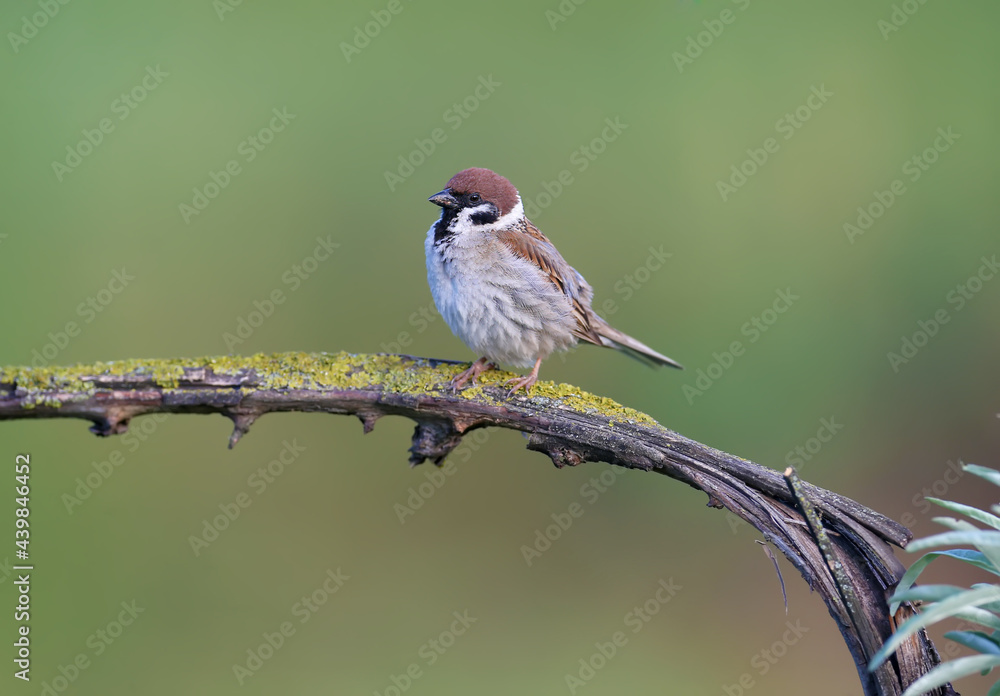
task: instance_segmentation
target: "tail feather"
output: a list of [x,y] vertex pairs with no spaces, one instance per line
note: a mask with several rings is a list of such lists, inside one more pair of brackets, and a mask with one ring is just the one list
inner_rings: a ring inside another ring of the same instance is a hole
[[646,364],[656,366],[665,365],[679,369],[684,369],[682,365],[668,357],[661,354],[639,341],[617,330],[602,321],[601,323],[593,327],[600,336],[602,345],[620,350]]

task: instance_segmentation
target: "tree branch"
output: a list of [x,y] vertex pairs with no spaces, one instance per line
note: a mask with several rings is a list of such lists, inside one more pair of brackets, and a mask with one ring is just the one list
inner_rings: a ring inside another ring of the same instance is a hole
[[[641,413],[567,385],[539,382],[530,394],[507,398],[501,383],[504,373],[486,373],[478,386],[452,394],[447,382],[464,364],[405,356],[289,353],[270,356],[204,358],[188,360],[133,360],[60,368],[0,368],[0,420],[70,417],[91,420],[94,433],[104,436],[126,432],[130,419],[148,413],[221,413],[234,422],[230,448],[267,412],[296,411],[357,415],[369,433],[382,415],[400,415],[416,420],[409,461],[415,465],[429,459],[438,465],[468,431],[489,425],[526,432],[529,449],[547,453],[558,468],[593,460],[666,475],[707,493],[709,506],[728,509],[755,527],[787,557],[813,589],[821,594],[853,657],[866,696],[896,696],[940,661],[926,634],[900,648],[890,670],[876,678],[866,670],[873,651],[871,635],[883,642],[893,630],[885,597],[904,572],[889,544],[903,546],[912,536],[904,526],[844,496],[798,481],[794,496],[780,473],[683,437]],[[829,533],[827,537],[859,602],[853,618],[795,500],[798,494],[810,502]],[[955,694],[950,686],[933,693]],[[906,604],[899,611],[912,612]]]

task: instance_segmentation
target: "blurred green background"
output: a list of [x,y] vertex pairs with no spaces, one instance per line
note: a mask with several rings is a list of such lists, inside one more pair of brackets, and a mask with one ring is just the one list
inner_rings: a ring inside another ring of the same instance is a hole
[[[461,168],[485,165],[509,177],[538,210],[534,220],[590,282],[612,323],[687,365],[687,372],[653,371],[611,352],[586,348],[545,363],[541,374],[633,405],[686,435],[779,469],[796,462],[804,477],[908,522],[919,536],[935,531],[923,492],[986,505],[996,493],[952,472],[949,461],[997,466],[1000,279],[970,281],[1000,249],[995,188],[999,147],[996,3],[585,3],[253,2],[14,2],[1,9],[3,86],[0,364],[286,351],[396,351],[445,358],[474,358],[439,319],[429,322],[422,239],[438,211],[425,200]],[[481,433],[454,454],[437,487],[430,467],[406,468],[411,422],[385,418],[367,438],[355,419],[295,414],[268,416],[231,452],[225,446],[231,425],[218,416],[136,420],[130,438],[95,439],[81,421],[0,423],[0,457],[32,456],[33,666],[30,686],[3,674],[4,693],[184,694],[740,694],[857,694],[853,665],[823,605],[782,558],[790,609],[753,530],[705,507],[705,496],[659,476],[627,471],[601,492],[589,483],[605,465],[558,470],[511,431]],[[585,512],[530,566],[521,550],[575,502]],[[189,540],[243,494],[251,504],[197,555]],[[565,681],[619,630],[628,641],[580,687]],[[285,623],[295,631],[242,682],[233,670]],[[276,289],[286,298],[245,341],[225,340]],[[13,561],[13,480],[0,500],[0,561]],[[75,505],[78,485],[113,458],[112,474]],[[897,178],[905,188],[865,231],[844,231],[878,210]],[[433,492],[412,515],[399,512],[420,484]],[[112,625],[133,600],[143,613],[124,629]],[[926,342],[916,333],[942,309],[946,320]],[[908,337],[921,345],[904,363],[889,361]],[[338,247],[322,262],[310,261],[319,237]],[[785,312],[771,313],[779,291],[797,296]],[[285,452],[269,483],[254,475]],[[634,609],[648,602],[658,612],[637,624]],[[0,570],[6,607],[15,597],[10,577]],[[303,613],[301,599],[314,594],[326,603]],[[3,610],[4,644],[13,640],[9,610]],[[938,580],[973,582],[942,567]],[[466,630],[452,612],[477,619]],[[79,334],[61,340],[69,321]]]

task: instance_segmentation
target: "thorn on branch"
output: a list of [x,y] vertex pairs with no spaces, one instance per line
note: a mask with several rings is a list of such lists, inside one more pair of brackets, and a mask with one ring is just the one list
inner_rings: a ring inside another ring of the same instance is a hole
[[724,503],[710,492],[709,491],[707,506],[716,509],[725,509]]
[[552,459],[554,465],[560,469],[566,466],[574,467],[587,460],[586,455],[581,451],[549,437],[531,433],[528,438],[529,442],[527,446],[528,450],[544,452]]
[[109,413],[108,417],[97,420],[95,420],[89,431],[100,437],[123,434],[127,432],[130,420],[129,418],[118,418],[113,414]]
[[356,414],[360,421],[362,422],[364,435],[366,435],[373,431],[376,422],[381,416],[381,414],[373,411],[363,411]]
[[111,407],[107,409],[103,418],[95,419],[90,431],[96,435],[102,437],[124,434],[128,429],[131,418],[136,414],[128,409]]
[[251,426],[260,414],[243,412],[239,413],[227,412],[226,415],[234,422],[234,429],[229,439],[228,448],[232,450],[242,437],[244,435],[248,433]]

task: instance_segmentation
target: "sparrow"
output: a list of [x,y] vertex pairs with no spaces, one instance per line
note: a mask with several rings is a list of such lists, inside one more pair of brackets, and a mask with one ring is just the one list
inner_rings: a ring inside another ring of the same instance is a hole
[[541,362],[555,351],[568,350],[580,341],[621,350],[647,363],[684,369],[680,364],[614,328],[592,310],[593,291],[582,275],[567,263],[552,243],[526,218],[519,191],[504,177],[486,168],[468,168],[454,175],[443,190],[428,199],[442,208],[440,217],[428,230],[425,247],[428,281],[435,305],[454,334],[481,357],[451,381],[452,388],[461,389],[471,378],[473,385],[480,374],[502,364],[520,368],[532,368],[529,375],[508,380],[511,396],[523,387],[527,394],[536,382]]

